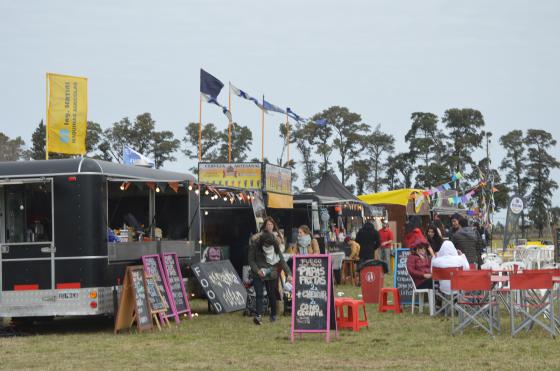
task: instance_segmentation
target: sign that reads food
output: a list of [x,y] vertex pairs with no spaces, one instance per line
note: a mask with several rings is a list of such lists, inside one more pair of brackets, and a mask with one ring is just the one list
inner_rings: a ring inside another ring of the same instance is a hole
[[408,257],[410,254],[410,249],[405,248],[401,248],[396,250],[395,259],[394,286],[398,289],[400,296],[400,300],[401,304],[410,304],[412,300],[412,294],[414,286],[413,282],[407,271],[406,265]]
[[285,168],[268,164],[266,164],[265,169],[265,191],[283,194],[291,194],[291,180],[292,174],[290,169]]
[[231,312],[245,309],[247,304],[247,292],[234,268],[229,260],[220,260],[222,261],[203,262],[193,265],[192,270],[199,281],[209,301],[217,313]]
[[294,283],[292,297],[292,342],[294,339],[294,333],[313,332],[327,332],[327,342],[329,335],[329,331],[336,328],[331,277],[331,258],[328,254],[318,255],[296,255],[293,259],[293,275]]
[[220,186],[225,186],[253,190],[259,190],[262,186],[262,170],[261,163],[199,163],[199,182],[202,183]]

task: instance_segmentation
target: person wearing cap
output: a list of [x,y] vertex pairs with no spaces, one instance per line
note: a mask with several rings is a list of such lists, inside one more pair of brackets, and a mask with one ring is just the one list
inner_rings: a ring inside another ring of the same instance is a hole
[[280,249],[279,242],[275,235],[267,230],[263,230],[257,238],[251,239],[250,243],[248,261],[251,268],[251,273],[256,296],[256,314],[254,318],[254,323],[258,325],[262,325],[262,314],[263,310],[262,306],[264,290],[266,286],[268,300],[270,308],[270,322],[276,321],[276,286],[279,271],[283,270],[287,277],[287,282],[291,281],[291,272],[284,259]]

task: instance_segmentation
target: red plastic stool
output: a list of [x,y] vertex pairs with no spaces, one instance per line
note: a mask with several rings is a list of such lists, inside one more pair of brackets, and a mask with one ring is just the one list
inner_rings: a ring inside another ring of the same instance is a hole
[[[397,288],[382,288],[380,292],[380,298],[379,302],[380,302],[378,309],[379,312],[385,312],[389,310],[393,310],[395,314],[396,313],[402,313],[400,302],[400,296],[399,292]],[[393,304],[388,304],[388,294],[392,292]]]
[[343,321],[344,322],[347,318],[347,316],[345,316],[344,309],[344,303],[353,300],[350,298],[335,298],[335,307],[337,328],[342,328]]
[[[337,314],[336,319],[338,328],[342,329],[347,328],[351,329],[357,332],[363,327],[369,328],[368,323],[365,302],[362,300],[347,299],[337,300],[335,298],[335,306]],[[362,308],[364,318],[360,320],[360,308]],[[347,308],[345,313],[344,308]]]

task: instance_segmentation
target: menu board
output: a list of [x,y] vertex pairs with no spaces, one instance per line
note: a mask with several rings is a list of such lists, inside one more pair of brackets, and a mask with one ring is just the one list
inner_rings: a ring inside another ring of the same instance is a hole
[[131,328],[135,321],[139,331],[151,329],[153,327],[152,316],[148,303],[148,299],[146,293],[146,288],[144,280],[144,271],[142,266],[130,266],[126,268],[122,289],[120,294],[117,312],[115,318],[114,332],[117,333],[121,330]]
[[412,280],[407,271],[406,265],[408,257],[410,254],[410,249],[404,248],[400,248],[396,250],[395,259],[394,282],[394,286],[398,289],[400,296],[400,300],[401,304],[411,304],[412,300],[412,296],[414,285]]
[[190,306],[188,300],[188,296],[186,292],[182,276],[180,271],[180,267],[177,255],[176,253],[163,253],[163,266],[171,293],[173,297],[177,314],[186,313],[191,314]]
[[193,265],[193,271],[200,283],[207,296],[208,300],[212,305],[216,313],[232,312],[246,309],[247,305],[247,291],[237,273],[229,260],[220,260],[222,261],[204,262]]
[[166,311],[168,305],[158,288],[156,282],[152,276],[146,276],[146,286],[148,297],[149,304],[152,312],[161,311]]
[[167,282],[165,273],[162,266],[160,256],[158,255],[143,255],[142,259],[146,275],[152,276],[156,283],[160,291],[169,305],[165,314],[165,316],[169,317],[173,316],[178,324],[180,321],[175,309],[174,302]]
[[327,342],[330,329],[336,329],[331,273],[331,257],[326,254],[321,255],[296,255],[293,259],[293,274],[294,284],[292,298],[292,341],[296,332],[327,332]]
[[148,305],[145,287],[144,284],[144,273],[142,268],[143,267],[139,266],[130,270],[132,279],[132,283],[134,290],[136,318],[137,324],[139,328],[151,327],[152,323],[152,320]]

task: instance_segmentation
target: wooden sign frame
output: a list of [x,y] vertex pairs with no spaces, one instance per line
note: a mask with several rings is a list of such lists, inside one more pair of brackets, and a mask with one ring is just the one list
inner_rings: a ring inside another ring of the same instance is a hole
[[152,315],[151,310],[147,296],[147,289],[145,279],[143,265],[138,265],[134,266],[127,266],[126,268],[124,280],[115,319],[114,333],[116,334],[123,329],[130,329],[136,321],[138,331],[140,332],[153,329],[153,322],[151,321],[145,325],[141,325],[137,318],[138,312],[136,299],[137,293],[136,293],[132,273],[134,271],[142,271],[142,280],[144,287],[144,299],[147,305],[146,304],[148,315],[151,319]]
[[[162,283],[164,287],[166,297],[171,313],[166,313],[160,316],[165,317],[173,317],[178,325],[180,320],[175,307],[174,302],[173,296],[167,279],[167,275],[163,269],[162,264],[161,258],[159,254],[152,254],[150,255],[143,255],[141,259],[144,267],[147,267],[147,260],[152,258],[156,260],[158,268],[158,273],[160,276]],[[145,269],[146,274],[153,276],[153,272],[149,272]]]
[[[325,341],[330,342],[330,333],[333,328],[331,328],[331,322],[335,322],[333,327],[338,337],[338,333],[336,325],[336,321],[332,321],[331,316],[335,316],[333,289],[332,272],[332,257],[328,254],[319,254],[301,255],[299,254],[292,257],[292,307],[291,330],[291,342],[294,342],[295,334],[299,333],[302,338],[304,333],[326,333]],[[307,259],[312,258],[327,259],[327,289],[326,312],[326,329],[295,329],[296,307],[296,288],[297,272],[296,268],[297,264],[297,260],[303,258]]]
[[177,310],[177,306],[175,302],[174,303],[176,309],[176,313],[179,314],[187,313],[189,319],[192,319],[192,313],[187,293],[185,288],[183,279],[180,268],[178,257],[176,253],[173,252],[169,253],[162,253],[162,266],[166,276],[171,294],[173,301],[176,301],[173,295],[173,291],[170,284],[169,279],[169,273],[167,269],[165,262],[165,257],[169,256],[173,257],[178,278],[179,279],[182,293],[185,300],[186,308],[185,310],[179,311]]
[[162,317],[163,324],[169,326],[170,328],[170,324],[168,318],[164,315],[167,311],[168,305],[157,284],[153,276],[145,276],[146,290],[148,287],[149,281],[153,281],[153,287],[155,288],[156,292],[165,308],[155,310],[152,308],[152,304],[150,300],[148,295],[148,303],[150,310],[152,314],[152,318],[155,322],[160,332],[161,330],[160,322],[158,316]]

